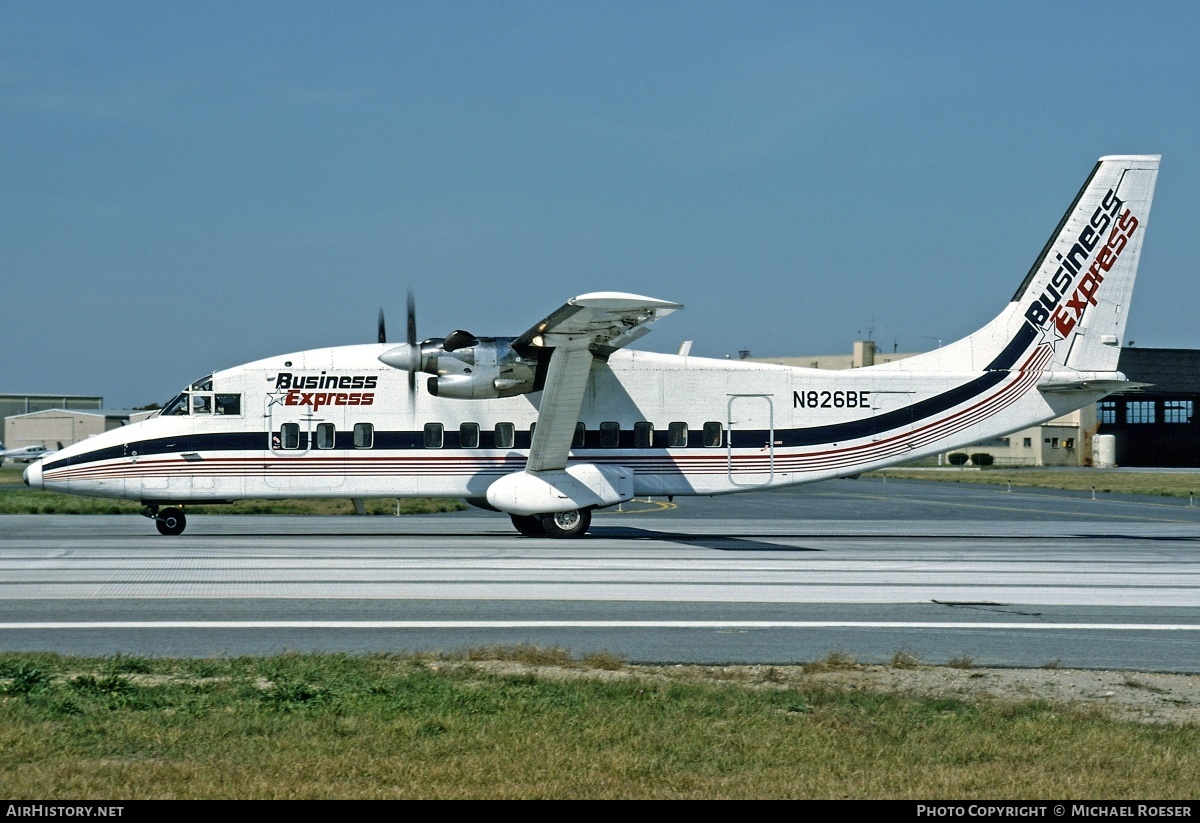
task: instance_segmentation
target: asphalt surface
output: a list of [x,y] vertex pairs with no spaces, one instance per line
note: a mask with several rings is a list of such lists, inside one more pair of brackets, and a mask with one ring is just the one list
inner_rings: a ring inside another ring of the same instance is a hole
[[837,652],[868,662],[886,662],[901,651],[933,664],[969,659],[974,665],[1200,672],[1200,508],[1187,500],[998,488],[869,478],[734,496],[634,502],[596,515],[590,535],[576,542],[521,538],[503,516],[476,510],[437,516],[314,517],[194,516],[182,537],[161,537],[148,520],[134,516],[0,516],[0,650],[105,655],[223,656],[291,651],[394,652],[458,650],[488,645],[530,643],[585,653],[603,651],[644,663],[801,663]]

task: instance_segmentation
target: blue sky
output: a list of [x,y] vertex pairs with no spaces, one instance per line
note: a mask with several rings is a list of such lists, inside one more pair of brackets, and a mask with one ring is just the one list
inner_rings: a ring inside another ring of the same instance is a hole
[[392,338],[402,334],[405,290],[415,288],[421,337],[463,328],[482,335],[517,335],[573,295],[598,290],[631,291],[686,304],[637,345],[672,352],[686,339],[704,356],[835,353],[870,331],[883,349],[924,350],[964,335],[990,319],[1010,297],[1099,155],[1161,152],[1163,162],[1126,336],[1141,346],[1200,347],[1195,236],[1200,220],[1200,3],[415,2],[6,3],[0,4],[0,281],[3,285],[0,391],[101,394],[111,407],[163,402],[189,381],[217,369],[290,350],[373,341],[376,311],[384,305]]

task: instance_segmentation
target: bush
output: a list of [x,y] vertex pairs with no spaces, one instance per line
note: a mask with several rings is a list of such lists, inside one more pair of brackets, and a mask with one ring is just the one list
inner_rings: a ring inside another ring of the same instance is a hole
[[994,458],[991,454],[985,453],[973,453],[970,457],[972,464],[976,466],[991,466],[994,462]]
[[959,453],[955,452],[948,455],[947,459],[950,464],[955,466],[964,465],[968,459],[968,455],[964,453]]

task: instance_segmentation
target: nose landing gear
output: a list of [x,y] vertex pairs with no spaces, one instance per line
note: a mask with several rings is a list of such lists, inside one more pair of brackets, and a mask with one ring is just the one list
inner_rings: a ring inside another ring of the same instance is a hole
[[143,516],[153,519],[160,534],[167,536],[173,536],[181,534],[186,526],[186,516],[181,508],[173,507],[167,507],[160,510],[159,506],[151,504],[145,507],[142,512]]

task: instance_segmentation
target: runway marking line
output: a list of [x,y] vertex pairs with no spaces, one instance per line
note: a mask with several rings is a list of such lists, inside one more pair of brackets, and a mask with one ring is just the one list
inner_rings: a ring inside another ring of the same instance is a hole
[[[970,508],[1021,513],[1056,514],[1057,510],[991,505],[972,503],[943,501],[920,497],[887,496],[864,493],[856,493],[848,496],[874,500],[890,501],[894,500],[964,508]],[[1172,519],[1160,517],[1151,517],[1093,512],[1089,516],[1112,519],[1124,519],[1145,522],[1182,523],[1192,524],[1196,523],[1196,519]],[[1129,501],[1110,501],[1116,503],[1129,503]],[[1165,505],[1148,503],[1143,505]],[[1071,501],[1076,498],[1063,498]]]
[[485,629],[512,628],[631,628],[738,629],[813,628],[930,629],[1102,631],[1200,631],[1200,624],[1018,623],[846,621],[570,621],[516,620],[466,621],[447,620],[439,621],[332,621],[310,620],[306,621],[129,621],[0,623],[0,631],[42,630],[143,629]]

